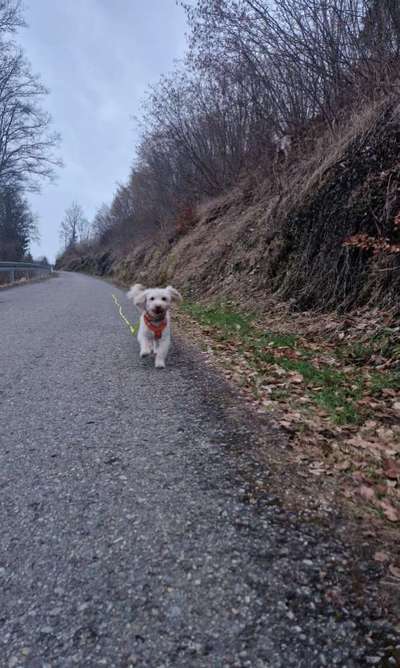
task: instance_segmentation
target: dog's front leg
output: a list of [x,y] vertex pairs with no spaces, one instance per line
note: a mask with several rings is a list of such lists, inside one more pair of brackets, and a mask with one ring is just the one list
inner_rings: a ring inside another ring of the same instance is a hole
[[140,357],[142,358],[147,356],[151,354],[152,350],[152,342],[151,340],[146,334],[141,327],[139,330],[138,335],[138,340],[140,348]]
[[170,338],[167,334],[161,338],[161,340],[156,343],[155,354],[156,352],[155,361],[155,368],[165,368],[165,362],[168,352],[170,344]]
[[140,347],[140,357],[142,358],[150,355],[152,351],[151,350],[151,346],[146,342],[144,342]]

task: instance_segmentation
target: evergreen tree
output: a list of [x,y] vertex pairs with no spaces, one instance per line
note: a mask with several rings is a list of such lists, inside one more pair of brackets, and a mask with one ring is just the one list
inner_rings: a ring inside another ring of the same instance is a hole
[[27,256],[30,240],[35,236],[36,228],[34,217],[30,209],[27,201],[17,188],[7,188],[0,192],[0,260],[21,261]]

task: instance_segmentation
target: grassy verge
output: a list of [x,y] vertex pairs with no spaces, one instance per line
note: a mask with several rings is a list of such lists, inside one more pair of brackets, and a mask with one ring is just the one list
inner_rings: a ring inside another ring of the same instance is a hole
[[240,386],[243,393],[259,410],[270,412],[290,435],[295,459],[306,464],[312,475],[336,475],[342,486],[343,494],[354,501],[361,513],[367,512],[390,523],[400,523],[400,350],[398,322],[384,314],[359,313],[349,317],[320,317],[304,314],[300,317],[280,314],[263,321],[254,313],[243,312],[229,303],[201,304],[185,303],[180,316],[207,351],[223,369],[229,379]]

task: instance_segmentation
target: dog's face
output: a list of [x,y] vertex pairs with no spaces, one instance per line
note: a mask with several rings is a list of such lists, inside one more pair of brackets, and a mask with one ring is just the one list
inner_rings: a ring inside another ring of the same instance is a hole
[[152,317],[162,319],[171,305],[171,301],[172,301],[170,293],[168,289],[160,289],[157,288],[153,289],[147,289],[145,292],[145,311]]
[[179,292],[171,286],[164,288],[155,288],[145,289],[140,286],[135,286],[132,289],[134,302],[141,310],[147,313],[152,318],[162,320],[165,316],[172,303],[176,301],[180,301],[182,298]]

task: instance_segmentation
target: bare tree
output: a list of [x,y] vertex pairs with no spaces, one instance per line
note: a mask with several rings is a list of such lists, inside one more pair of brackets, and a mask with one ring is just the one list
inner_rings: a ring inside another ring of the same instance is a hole
[[[257,107],[257,113],[262,117],[267,113],[277,132],[282,134],[302,127],[317,116],[331,125],[344,107],[360,101],[360,95],[367,96],[375,93],[389,64],[399,56],[400,24],[400,8],[397,0],[278,0],[199,0],[194,4],[184,4],[191,28],[189,64],[194,69],[230,72],[233,78],[240,72],[247,72],[249,100]],[[252,90],[254,82],[262,94],[254,96]],[[382,79],[387,85],[387,76]]]
[[21,53],[14,53],[0,54],[0,187],[20,184],[31,189],[37,189],[41,178],[51,178],[54,173],[54,167],[61,163],[53,153],[59,139],[57,134],[50,132],[50,116],[40,109],[38,102],[47,92],[37,78],[32,74]]
[[141,125],[142,134],[128,181],[117,189],[111,205],[100,209],[93,223],[98,243],[126,248],[144,235],[162,231],[167,237],[181,210],[191,211],[196,202],[225,191],[256,170],[263,177],[270,175],[271,189],[280,189],[275,167],[281,158],[287,161],[312,147],[314,136],[329,127],[332,132],[345,113],[369,100],[397,89],[400,58],[400,5],[398,0],[224,0],[197,0],[189,4],[183,2],[188,17],[190,33],[188,54],[180,70],[162,78],[158,84],[150,89],[144,103]]
[[75,247],[79,241],[84,240],[87,236],[86,231],[89,231],[89,224],[84,215],[82,207],[77,202],[73,202],[70,207],[66,209],[65,215],[60,226],[60,237],[63,243],[65,249]]
[[0,3],[0,187],[20,186],[31,189],[37,189],[41,179],[53,177],[55,167],[61,164],[54,152],[60,137],[50,129],[51,120],[48,114],[41,109],[41,103],[47,91],[38,78],[32,72],[20,49],[6,35],[15,31],[23,22],[20,11],[20,2],[6,0]]
[[77,224],[77,230],[78,238],[79,242],[87,241],[89,239],[91,227],[89,220],[86,217],[82,216],[79,220]]
[[25,23],[22,17],[22,4],[21,0],[0,0],[0,35],[6,33],[15,33],[17,28],[25,26]]
[[103,240],[109,229],[111,228],[113,220],[111,216],[110,210],[110,206],[104,203],[100,207],[96,213],[92,223],[91,229],[92,235],[95,239],[99,241]]

